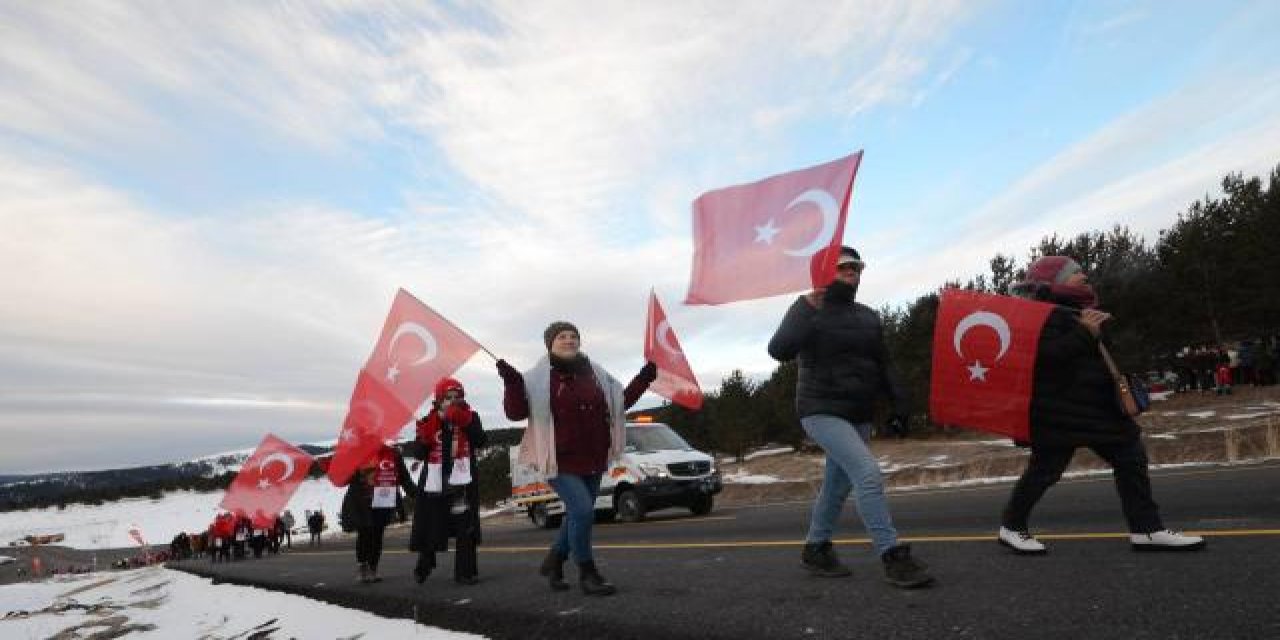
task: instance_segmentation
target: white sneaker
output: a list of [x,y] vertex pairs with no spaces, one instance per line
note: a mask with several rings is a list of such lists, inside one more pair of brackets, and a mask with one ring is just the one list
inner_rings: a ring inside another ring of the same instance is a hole
[[1201,536],[1192,536],[1166,529],[1144,534],[1130,534],[1131,547],[1137,551],[1189,551],[1201,549],[1206,545],[1206,541]]
[[1047,548],[1040,542],[1027,532],[1023,531],[1015,531],[1002,526],[999,531],[998,536],[999,543],[1011,549],[1018,554],[1043,554],[1047,553]]

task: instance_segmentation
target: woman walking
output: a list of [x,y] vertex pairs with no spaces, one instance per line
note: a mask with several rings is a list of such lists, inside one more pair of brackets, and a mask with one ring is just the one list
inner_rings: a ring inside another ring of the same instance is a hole
[[1099,348],[1109,344],[1102,326],[1112,316],[1098,309],[1098,298],[1079,264],[1067,256],[1044,256],[1029,265],[1026,279],[1013,288],[1016,295],[1059,305],[1050,314],[1042,330],[1035,365],[1031,411],[1031,456],[1004,509],[997,541],[1019,554],[1044,554],[1047,548],[1029,533],[1029,514],[1045,492],[1059,480],[1078,447],[1088,447],[1112,467],[1114,480],[1129,529],[1131,546],[1136,550],[1196,550],[1206,545],[1202,537],[1184,535],[1165,528],[1154,500],[1148,473],[1148,459],[1136,422],[1119,409],[1113,376]]
[[419,476],[409,549],[419,554],[413,574],[417,582],[422,584],[436,566],[436,552],[446,551],[451,537],[455,540],[454,579],[458,584],[471,585],[478,583],[477,546],[481,541],[477,460],[476,452],[489,444],[479,417],[465,402],[465,389],[456,379],[444,378],[437,383],[431,411],[416,423],[415,455],[425,461]]
[[899,543],[888,508],[880,468],[868,445],[875,399],[883,393],[889,395],[893,405],[888,427],[897,436],[907,435],[906,394],[894,376],[879,318],[873,309],[854,301],[864,264],[856,250],[843,246],[837,259],[837,276],[829,285],[798,298],[788,310],[767,348],[771,356],[782,362],[798,359],[799,369],[796,393],[797,410],[804,432],[826,452],[824,480],[814,506],[801,564],[815,577],[843,577],[852,574],[836,557],[831,540],[842,507],[852,491],[858,512],[871,537],[874,550],[883,562],[886,580],[897,587],[912,588],[930,585],[934,579],[912,555],[910,545]]
[[564,579],[563,564],[571,556],[578,566],[580,587],[586,595],[612,595],[617,589],[598,572],[592,552],[591,541],[595,502],[602,476],[625,448],[625,411],[637,401],[657,375],[656,365],[648,362],[626,387],[580,350],[580,333],[574,325],[563,321],[550,324],[542,335],[548,353],[523,375],[502,359],[496,365],[504,383],[504,409],[509,420],[529,420],[519,450],[519,461],[540,471],[565,505],[565,517],[540,571],[554,591],[570,588]]

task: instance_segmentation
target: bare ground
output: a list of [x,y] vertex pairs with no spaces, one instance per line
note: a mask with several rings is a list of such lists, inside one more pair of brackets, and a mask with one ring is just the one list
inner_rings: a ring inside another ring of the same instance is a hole
[[[1238,387],[1230,397],[1187,392],[1153,404],[1152,410],[1139,417],[1152,465],[1237,462],[1280,457],[1280,387]],[[956,430],[948,433],[912,438],[903,441],[879,439],[871,443],[891,490],[901,490],[945,483],[972,481],[985,478],[1008,478],[1020,475],[1028,452],[1004,438],[976,431]],[[762,484],[727,484],[719,500],[726,504],[755,504],[813,498],[820,484],[825,461],[820,452],[801,452],[763,457],[743,463],[722,464],[724,475],[770,475],[782,481]],[[1080,451],[1067,473],[1104,469],[1106,465],[1088,450]]]

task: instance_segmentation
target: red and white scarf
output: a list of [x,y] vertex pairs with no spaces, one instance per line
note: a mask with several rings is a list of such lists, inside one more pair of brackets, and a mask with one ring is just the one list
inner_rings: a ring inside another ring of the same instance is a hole
[[470,468],[470,444],[465,430],[472,420],[473,413],[465,403],[458,402],[452,405],[443,412],[435,410],[417,423],[417,439],[428,447],[427,474],[425,489],[428,493],[441,493],[443,489],[443,458],[442,429],[445,421],[451,426],[453,433],[450,455],[452,459],[451,471],[447,483],[452,486],[462,486],[472,483],[472,476]]

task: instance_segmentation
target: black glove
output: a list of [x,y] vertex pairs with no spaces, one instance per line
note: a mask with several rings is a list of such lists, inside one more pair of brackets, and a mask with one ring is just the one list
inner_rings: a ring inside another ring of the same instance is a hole
[[521,373],[504,360],[499,359],[496,364],[498,372],[505,384],[515,384],[523,382]]
[[886,423],[886,429],[890,435],[900,438],[907,438],[909,431],[909,416],[902,414],[895,414],[890,417]]
[[641,369],[637,376],[638,378],[647,384],[655,381],[657,377],[657,366],[654,362],[649,361]]

